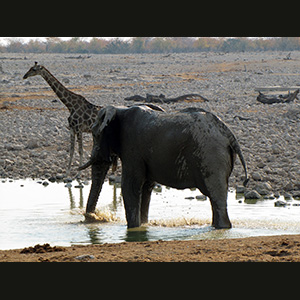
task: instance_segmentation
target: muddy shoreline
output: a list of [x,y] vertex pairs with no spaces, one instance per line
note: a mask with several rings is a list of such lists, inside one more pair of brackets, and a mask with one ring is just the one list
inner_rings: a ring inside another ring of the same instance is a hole
[[38,245],[28,248],[9,250],[0,250],[0,262],[300,262],[300,235],[284,235],[282,236],[254,237],[239,239],[209,240],[175,241],[131,242],[127,242],[115,244],[91,245],[86,246],[54,247],[48,244]]

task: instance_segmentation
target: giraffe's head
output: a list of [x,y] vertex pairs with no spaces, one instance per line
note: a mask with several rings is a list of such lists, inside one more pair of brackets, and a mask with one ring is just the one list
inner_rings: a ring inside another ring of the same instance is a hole
[[39,75],[41,74],[41,70],[43,69],[43,66],[39,65],[36,61],[34,65],[34,66],[30,68],[28,72],[23,76],[23,79],[25,79],[29,77]]

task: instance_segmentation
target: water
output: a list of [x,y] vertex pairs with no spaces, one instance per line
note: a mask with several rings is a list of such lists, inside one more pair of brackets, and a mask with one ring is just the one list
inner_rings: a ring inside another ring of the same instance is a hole
[[[73,181],[71,188],[66,188],[64,183],[50,183],[47,187],[31,179],[14,181],[4,180],[0,181],[0,249],[10,249],[27,247],[37,244],[49,243],[52,245],[69,246],[73,244],[79,244],[116,243],[126,241],[179,240],[198,239],[214,239],[287,234],[300,234],[300,206],[293,206],[293,204],[300,204],[300,201],[294,200],[290,201],[291,206],[283,207],[274,207],[275,200],[266,200],[245,202],[243,198],[237,199],[234,191],[228,192],[228,213],[234,228],[223,230],[216,230],[210,226],[211,220],[211,208],[209,200],[196,200],[196,196],[201,195],[198,190],[177,190],[164,187],[153,191],[150,205],[149,218],[150,224],[135,230],[128,230],[126,225],[125,214],[120,187],[104,183],[97,207],[103,214],[113,215],[115,221],[104,223],[85,223],[83,215],[90,188],[90,183],[81,188],[76,188],[77,183]],[[185,199],[192,196],[192,199]]]

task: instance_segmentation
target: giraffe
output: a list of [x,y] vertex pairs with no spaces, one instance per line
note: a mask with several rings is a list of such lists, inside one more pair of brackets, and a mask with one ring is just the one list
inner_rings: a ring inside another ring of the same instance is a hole
[[83,148],[82,141],[82,132],[91,132],[91,128],[96,119],[98,112],[102,107],[101,106],[97,106],[87,101],[84,97],[69,90],[64,86],[43,66],[35,62],[34,66],[30,68],[28,72],[23,76],[23,79],[27,79],[29,77],[38,75],[42,76],[65,106],[67,107],[70,113],[68,120],[70,132],[70,155],[67,172],[69,176],[74,152],[75,142],[75,135],[77,136],[77,140],[79,149],[80,161],[80,165],[82,165]]

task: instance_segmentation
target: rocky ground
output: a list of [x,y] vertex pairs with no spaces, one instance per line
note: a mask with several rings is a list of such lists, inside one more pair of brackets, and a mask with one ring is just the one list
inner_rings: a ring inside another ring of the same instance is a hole
[[[39,76],[22,80],[23,76],[36,61],[43,65],[69,89],[84,96],[87,100],[97,105],[129,105],[137,103],[123,99],[131,95],[163,94],[167,97],[175,97],[190,93],[197,93],[207,98],[210,102],[181,102],[170,104],[159,104],[167,111],[173,111],[190,106],[201,107],[218,115],[226,122],[237,136],[246,160],[251,178],[249,189],[256,188],[261,194],[268,193],[291,195],[296,196],[300,194],[300,157],[299,138],[300,124],[299,119],[300,109],[299,100],[286,104],[265,105],[256,101],[258,93],[255,88],[263,86],[300,86],[300,52],[292,52],[290,60],[285,60],[287,52],[247,52],[239,53],[130,54],[124,55],[99,55],[53,54],[20,54],[0,53],[0,177],[23,178],[29,177],[38,178],[64,178],[69,155],[69,132],[67,128],[68,111],[45,81]],[[242,184],[243,170],[238,158],[229,185],[235,187]],[[92,141],[91,134],[84,135],[85,160],[89,157]],[[76,150],[71,176],[75,176],[80,159]],[[83,179],[90,178],[90,170],[85,170],[82,174]]]

